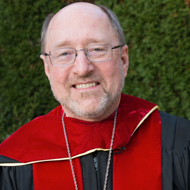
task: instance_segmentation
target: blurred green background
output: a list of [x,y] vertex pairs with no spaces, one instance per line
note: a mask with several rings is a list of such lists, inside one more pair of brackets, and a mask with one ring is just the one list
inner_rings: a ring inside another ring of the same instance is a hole
[[[124,89],[124,93],[139,97],[158,104],[163,111],[190,119],[190,0],[99,0],[94,3],[105,5],[114,11],[120,21],[124,31],[127,45],[129,46],[129,55],[130,65]],[[0,143],[22,125],[36,117],[47,113],[59,104],[54,99],[51,92],[48,81],[43,70],[43,64],[40,58],[40,36],[42,24],[46,16],[52,12],[56,13],[61,8],[70,3],[78,1],[48,0],[0,0]],[[95,2],[92,0],[87,2]]]

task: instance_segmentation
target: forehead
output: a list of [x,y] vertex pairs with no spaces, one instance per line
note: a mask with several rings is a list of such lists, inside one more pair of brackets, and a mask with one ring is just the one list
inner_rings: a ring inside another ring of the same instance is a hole
[[110,22],[106,14],[98,7],[94,5],[89,4],[91,5],[80,3],[75,5],[71,5],[63,9],[56,14],[50,23],[47,34],[47,44],[48,48],[53,48],[58,45],[62,44],[64,46],[76,46],[77,44],[81,44],[85,46],[91,43],[112,43],[116,38],[117,40],[117,35]]

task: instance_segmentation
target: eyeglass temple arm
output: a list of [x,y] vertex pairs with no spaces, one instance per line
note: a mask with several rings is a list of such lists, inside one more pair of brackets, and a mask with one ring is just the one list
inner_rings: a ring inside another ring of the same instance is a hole
[[123,45],[120,45],[112,47],[112,49],[116,49],[117,48],[125,46]]
[[41,55],[48,56],[51,54],[49,53],[44,53]]

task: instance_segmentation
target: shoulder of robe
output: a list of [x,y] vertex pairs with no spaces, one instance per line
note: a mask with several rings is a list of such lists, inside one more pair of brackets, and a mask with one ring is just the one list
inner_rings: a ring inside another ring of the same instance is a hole
[[161,120],[162,126],[162,149],[173,150],[182,150],[186,147],[189,146],[190,138],[190,121],[184,118],[172,115],[162,111],[160,111]]
[[[59,106],[47,115],[41,116],[34,119],[21,127],[10,136],[4,141],[0,144],[0,155],[21,162],[24,160],[21,158],[27,156],[32,148],[36,147],[35,150],[37,150],[36,148],[43,149],[45,148],[48,149],[48,142],[56,142],[56,135],[54,134],[62,132],[62,127],[58,128],[61,126],[60,114],[55,113],[60,111],[60,106]],[[48,131],[52,131],[49,134]],[[43,147],[39,146],[43,144]],[[20,158],[18,158],[18,155],[20,155]],[[53,126],[57,126],[59,127],[55,127]]]

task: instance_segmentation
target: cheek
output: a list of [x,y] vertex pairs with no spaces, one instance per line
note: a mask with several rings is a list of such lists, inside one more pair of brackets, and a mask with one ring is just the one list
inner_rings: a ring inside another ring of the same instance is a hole
[[50,72],[50,80],[52,84],[64,84],[65,82],[67,77],[65,72],[61,69],[55,68],[57,69],[52,69]]
[[117,85],[120,83],[122,74],[121,71],[120,65],[119,62],[113,61],[115,62],[109,63],[107,63],[104,68],[103,75],[104,80],[108,83],[106,84],[112,87],[110,88],[114,88],[118,86]]
[[118,61],[114,61],[110,67],[109,74],[110,72],[110,77],[113,78],[117,79],[121,77],[121,70],[123,70],[123,68],[121,68],[121,63],[117,60]]

